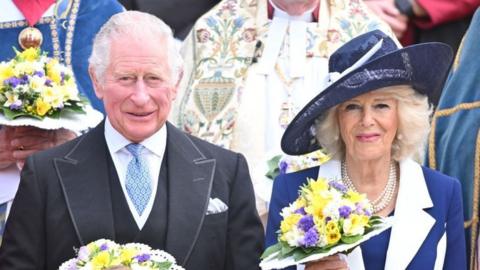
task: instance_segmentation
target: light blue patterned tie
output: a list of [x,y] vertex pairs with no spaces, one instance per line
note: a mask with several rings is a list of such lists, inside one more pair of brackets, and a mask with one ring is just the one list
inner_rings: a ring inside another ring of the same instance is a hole
[[142,158],[141,153],[145,146],[138,144],[130,144],[125,147],[134,156],[129,163],[127,169],[126,181],[125,183],[127,192],[137,211],[141,216],[147,204],[152,192],[150,182],[150,176],[146,160]]

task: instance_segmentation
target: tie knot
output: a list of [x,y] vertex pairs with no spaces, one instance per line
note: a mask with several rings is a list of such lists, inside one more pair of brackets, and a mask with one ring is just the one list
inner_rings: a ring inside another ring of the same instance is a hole
[[127,144],[126,149],[136,158],[138,158],[141,152],[145,147],[144,146],[140,144],[133,143],[128,145]]

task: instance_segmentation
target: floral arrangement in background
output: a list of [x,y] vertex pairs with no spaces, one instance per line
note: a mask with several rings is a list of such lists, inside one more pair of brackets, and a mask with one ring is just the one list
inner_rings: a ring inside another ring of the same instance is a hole
[[0,112],[8,119],[12,120],[18,117],[25,116],[40,119],[46,117],[59,118],[64,111],[72,111],[78,113],[84,113],[84,100],[80,99],[79,94],[72,71],[64,65],[60,64],[56,59],[47,57],[47,53],[42,51],[38,48],[29,48],[21,52],[18,51],[14,48],[16,56],[8,62],[0,62]]
[[316,180],[307,179],[307,183],[301,187],[298,198],[287,207],[283,208],[281,213],[282,219],[278,236],[278,243],[270,247],[263,253],[261,267],[265,269],[283,268],[292,265],[320,259],[332,254],[349,250],[391,226],[386,223],[383,218],[373,215],[373,208],[365,194],[361,194],[346,188],[342,182],[320,178]]
[[266,173],[266,177],[273,180],[280,174],[284,174],[294,172],[321,165],[330,159],[331,157],[321,151],[323,150],[319,150],[303,155],[297,156],[281,155],[277,155],[267,161],[268,172]]
[[143,270],[183,270],[185,269],[177,265],[173,256],[164,251],[152,249],[147,245],[136,243],[132,243],[121,245],[106,239],[100,239],[80,248],[77,253],[77,257],[64,262],[59,268],[59,270],[97,270],[120,269]]

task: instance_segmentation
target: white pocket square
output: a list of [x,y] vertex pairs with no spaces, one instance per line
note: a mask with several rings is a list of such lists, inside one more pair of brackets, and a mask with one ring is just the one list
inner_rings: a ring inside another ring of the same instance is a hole
[[207,215],[215,214],[224,212],[228,210],[228,207],[224,202],[217,198],[211,199],[213,198],[210,198],[206,214]]

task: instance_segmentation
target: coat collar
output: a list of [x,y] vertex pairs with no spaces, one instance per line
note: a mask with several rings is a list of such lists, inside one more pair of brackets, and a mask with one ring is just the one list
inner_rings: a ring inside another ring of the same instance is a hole
[[[421,166],[412,160],[400,161],[400,181],[399,190],[395,210],[394,225],[392,228],[386,262],[385,269],[406,269],[408,265],[412,260],[435,223],[435,219],[423,210],[434,207],[429,193]],[[408,236],[408,248],[405,248],[405,237]]]
[[[66,199],[66,203],[78,238],[81,245],[85,245],[92,241],[102,238],[114,239],[114,226],[110,192],[108,166],[109,155],[104,136],[104,124],[103,122],[90,132],[79,138],[69,153],[62,158],[58,158],[54,160],[56,171]],[[169,181],[168,197],[169,203],[166,246],[166,251],[172,254],[180,264],[185,265],[192,251],[199,234],[207,209],[211,191],[216,163],[215,159],[208,158],[195,144],[189,137],[167,122],[167,155],[168,169],[167,173]]]
[[[385,269],[406,269],[408,265],[412,260],[435,223],[435,219],[423,210],[433,207],[432,201],[428,191],[421,166],[412,160],[408,159],[400,162],[400,174],[399,189],[396,203],[394,219],[386,260]],[[332,160],[320,166],[319,176],[329,179],[341,179],[340,161]],[[357,265],[363,263],[361,252],[354,252],[349,255],[348,261],[355,266],[351,269],[364,269],[364,265]],[[408,236],[408,248],[405,248],[405,237]]]

